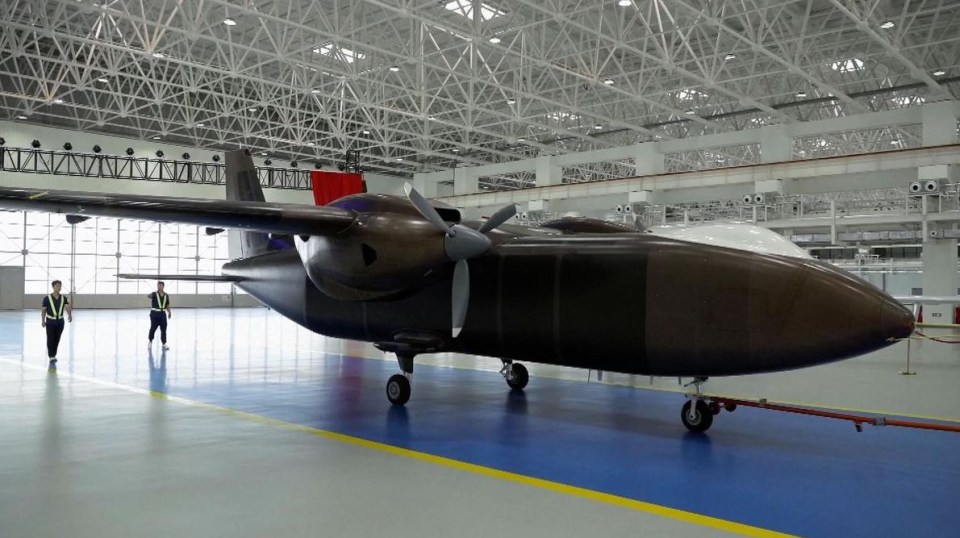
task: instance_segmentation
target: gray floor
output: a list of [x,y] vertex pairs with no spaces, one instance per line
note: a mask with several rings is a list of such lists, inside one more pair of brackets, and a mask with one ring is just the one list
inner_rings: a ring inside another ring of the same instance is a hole
[[[371,449],[221,411],[74,374],[62,362],[59,372],[44,370],[36,359],[33,325],[22,329],[28,340],[19,352],[0,349],[0,533],[3,537],[170,536],[413,536],[590,536],[705,536],[725,534],[714,528],[601,502]],[[97,342],[128,337],[100,322]],[[33,323],[33,317],[0,313],[0,323]],[[186,311],[180,310],[180,351],[189,335]],[[219,334],[218,338],[244,340],[249,334]],[[68,344],[74,353],[84,340],[79,337]],[[326,341],[332,346],[356,345]],[[274,315],[258,310],[254,316]]]

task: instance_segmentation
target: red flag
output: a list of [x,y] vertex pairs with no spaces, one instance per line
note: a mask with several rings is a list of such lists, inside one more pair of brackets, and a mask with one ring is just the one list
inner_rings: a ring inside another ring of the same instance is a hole
[[312,186],[316,205],[321,206],[348,195],[365,192],[362,174],[341,172],[313,170],[311,174]]

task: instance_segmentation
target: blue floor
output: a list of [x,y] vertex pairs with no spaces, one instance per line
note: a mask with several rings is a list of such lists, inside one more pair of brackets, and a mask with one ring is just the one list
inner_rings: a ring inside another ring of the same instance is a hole
[[[867,426],[858,434],[850,423],[752,409],[720,414],[708,434],[689,434],[679,421],[683,399],[676,394],[534,377],[524,393],[512,393],[496,373],[417,365],[412,398],[405,408],[390,407],[383,392],[386,379],[397,370],[395,363],[325,352],[340,345],[296,328],[274,314],[239,314],[198,312],[188,328],[182,326],[170,352],[150,358],[139,334],[147,329],[146,316],[97,313],[69,328],[75,335],[66,337],[60,372],[85,375],[486,466],[802,536],[953,536],[960,525],[960,434]],[[35,362],[43,361],[41,329],[32,316],[0,313],[0,357]],[[230,317],[229,334],[222,328]],[[211,343],[203,335],[217,334]]]

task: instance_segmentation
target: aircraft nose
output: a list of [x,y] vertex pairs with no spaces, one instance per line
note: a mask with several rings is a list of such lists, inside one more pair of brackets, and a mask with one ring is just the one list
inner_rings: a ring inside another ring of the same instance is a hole
[[909,337],[914,331],[914,326],[915,320],[912,312],[900,303],[891,298],[887,298],[882,305],[880,316],[880,324],[883,335],[888,339],[900,339]]

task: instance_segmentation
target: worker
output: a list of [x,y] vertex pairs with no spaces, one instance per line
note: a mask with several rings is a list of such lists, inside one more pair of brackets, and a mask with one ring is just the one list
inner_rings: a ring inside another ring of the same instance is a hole
[[64,322],[63,318],[65,313],[68,322],[72,322],[72,307],[66,297],[61,295],[62,282],[55,279],[52,283],[52,294],[44,297],[42,303],[42,326],[46,329],[48,358],[50,367],[55,367],[57,360],[58,347],[64,328]]
[[157,285],[157,291],[148,295],[151,301],[151,308],[150,315],[151,325],[148,337],[149,341],[149,345],[152,349],[153,340],[158,327],[161,335],[162,350],[168,350],[167,341],[167,320],[172,317],[169,295],[164,292],[165,282],[159,281]]

